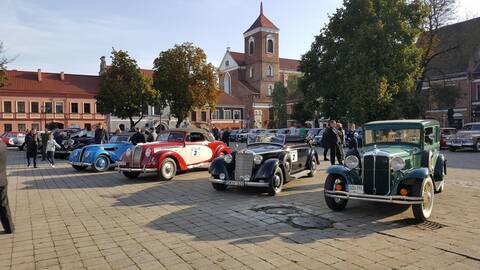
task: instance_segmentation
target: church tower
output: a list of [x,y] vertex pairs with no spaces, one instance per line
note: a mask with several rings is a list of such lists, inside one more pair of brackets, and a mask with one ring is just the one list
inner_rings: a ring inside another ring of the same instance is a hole
[[259,101],[267,102],[271,102],[271,95],[273,91],[274,82],[279,81],[279,29],[263,14],[263,2],[260,5],[260,13],[258,17],[248,30],[244,34],[245,61],[246,69],[245,73],[246,81],[259,92]]

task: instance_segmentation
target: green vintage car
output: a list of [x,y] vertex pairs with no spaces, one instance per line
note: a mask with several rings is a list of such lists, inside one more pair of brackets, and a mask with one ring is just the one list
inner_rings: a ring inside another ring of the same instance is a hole
[[363,137],[364,145],[360,155],[347,155],[344,165],[332,165],[327,170],[328,176],[325,182],[324,190],[325,200],[330,209],[341,212],[346,206],[349,199],[412,205],[413,213],[416,219],[423,221],[430,217],[434,202],[434,193],[442,192],[444,188],[444,177],[446,173],[446,158],[439,152],[440,146],[440,128],[437,120],[393,120],[391,121],[383,121],[369,122],[363,126]]

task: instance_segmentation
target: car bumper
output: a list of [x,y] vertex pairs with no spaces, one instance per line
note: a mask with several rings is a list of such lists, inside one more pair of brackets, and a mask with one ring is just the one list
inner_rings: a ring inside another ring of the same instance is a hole
[[334,198],[347,199],[358,200],[369,201],[389,203],[398,204],[404,204],[408,205],[415,204],[420,204],[424,201],[422,197],[414,197],[397,195],[391,196],[374,195],[366,194],[354,193],[342,191],[335,191],[325,190],[325,196]]
[[69,164],[76,166],[89,166],[93,165],[91,163],[81,162],[73,162],[69,161]]
[[461,141],[447,141],[446,144],[447,146],[452,147],[472,147],[474,146],[474,142],[472,141],[468,141],[465,140]]
[[269,183],[258,182],[242,181],[228,180],[224,180],[212,178],[211,179],[210,177],[209,182],[220,184],[223,184],[229,186],[251,187],[268,187],[269,185]]
[[121,172],[132,172],[147,173],[151,173],[159,171],[156,169],[158,168],[144,168],[146,167],[141,168],[137,168],[123,167],[117,166],[118,171]]

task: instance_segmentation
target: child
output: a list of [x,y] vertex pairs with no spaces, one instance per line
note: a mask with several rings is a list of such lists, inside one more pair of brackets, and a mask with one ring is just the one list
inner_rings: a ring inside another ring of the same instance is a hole
[[53,138],[53,136],[50,132],[48,135],[48,139],[46,149],[47,155],[47,159],[52,167],[55,167],[54,155],[56,146],[57,147],[60,148],[60,146]]

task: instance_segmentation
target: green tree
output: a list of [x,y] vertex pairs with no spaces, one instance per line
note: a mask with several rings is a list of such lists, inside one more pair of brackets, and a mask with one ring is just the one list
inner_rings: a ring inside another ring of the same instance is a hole
[[154,61],[154,73],[153,78],[155,87],[159,90],[161,98],[170,106],[171,113],[178,119],[177,128],[193,109],[209,106],[211,110],[214,110],[219,92],[216,73],[214,67],[211,63],[207,63],[207,59],[206,55],[202,49],[194,46],[190,43],[184,43],[166,51],[162,51]]
[[457,87],[452,85],[452,86],[447,85],[445,86],[441,86],[433,85],[431,89],[431,96],[432,100],[436,105],[436,109],[445,109],[454,108],[456,104],[457,100],[463,97],[461,90]]
[[302,57],[301,70],[304,74],[300,87],[304,93],[307,110],[314,112],[318,107],[324,117],[335,119],[345,119],[359,123],[371,120],[399,117],[395,101],[398,94],[407,89],[412,89],[420,70],[419,63],[421,52],[416,46],[416,40],[421,32],[426,12],[423,3],[419,0],[408,1],[404,0],[390,0],[386,1],[368,0],[345,0],[343,6],[332,15],[328,24],[315,39],[309,51]]
[[313,120],[314,114],[310,113],[312,112],[306,108],[306,102],[304,101],[303,101],[296,103],[293,107],[293,109],[292,118],[299,122],[304,124],[306,121]]
[[274,117],[276,128],[286,128],[287,126],[287,101],[288,89],[280,82],[276,82],[274,88],[272,95],[272,102]]
[[[96,97],[97,101],[97,106],[100,112],[104,114],[111,114],[122,119],[129,119],[132,130],[144,116],[148,109],[148,106],[158,104],[158,92],[151,87],[151,79],[147,78],[143,76],[135,60],[128,55],[128,52],[120,50],[118,51],[114,49],[111,54],[112,63],[100,76],[101,81],[99,93]],[[139,117],[137,121],[134,120],[135,117]]]

